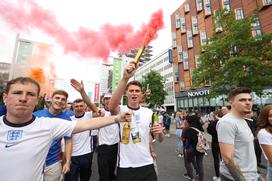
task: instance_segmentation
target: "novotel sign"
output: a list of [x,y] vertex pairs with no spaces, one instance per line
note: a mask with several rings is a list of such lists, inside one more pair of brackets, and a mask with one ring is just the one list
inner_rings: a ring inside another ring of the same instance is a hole
[[194,97],[208,95],[209,94],[209,90],[200,90],[198,91],[188,91],[188,97]]

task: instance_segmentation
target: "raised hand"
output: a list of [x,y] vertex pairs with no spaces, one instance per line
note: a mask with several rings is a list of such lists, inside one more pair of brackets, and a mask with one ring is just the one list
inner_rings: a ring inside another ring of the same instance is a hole
[[138,68],[138,65],[132,62],[128,63],[130,64],[127,64],[124,70],[123,74],[123,78],[127,79],[127,80],[132,77],[135,73],[137,68]]
[[151,134],[152,132],[154,135],[158,134],[162,134],[163,132],[163,128],[161,124],[157,123],[156,123],[152,126],[151,130]]
[[75,79],[71,79],[70,82],[72,87],[77,90],[77,91],[81,93],[84,89],[84,86],[83,81],[79,82],[76,80]]

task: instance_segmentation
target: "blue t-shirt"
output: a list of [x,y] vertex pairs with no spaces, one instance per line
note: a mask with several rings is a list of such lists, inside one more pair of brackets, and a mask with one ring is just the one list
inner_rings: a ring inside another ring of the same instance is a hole
[[[46,162],[46,166],[49,166],[61,160],[61,139],[57,139],[53,141],[50,147],[49,151],[47,155]],[[71,121],[70,117],[65,112],[63,113],[57,114],[59,115],[54,115],[49,112],[48,109],[42,109],[44,110],[40,110],[33,113],[36,117],[40,117],[57,118],[64,119],[70,121]]]
[[7,112],[6,106],[4,105],[0,105],[0,116],[5,115]]

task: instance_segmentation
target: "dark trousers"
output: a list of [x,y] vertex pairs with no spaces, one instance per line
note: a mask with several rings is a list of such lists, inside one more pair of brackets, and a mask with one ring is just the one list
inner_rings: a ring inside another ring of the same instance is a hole
[[98,136],[96,135],[92,135],[91,138],[91,148],[93,153],[96,149],[97,144],[98,140]]
[[154,166],[153,164],[145,166],[134,168],[117,168],[117,181],[157,181],[157,176],[155,171]]
[[193,173],[193,171],[191,166],[190,166],[191,164],[194,168],[196,172],[196,174],[198,174],[198,170],[195,157],[191,160],[192,159],[187,158],[188,156],[189,155],[185,154],[185,150],[183,151],[184,159],[184,164],[187,174],[188,174],[188,176],[190,171],[192,175]]
[[258,141],[258,139],[254,139],[254,143],[255,153],[258,165],[259,163],[260,165],[262,161],[261,157],[262,155],[262,151]]
[[221,174],[220,175],[220,180],[223,181],[233,181],[233,180],[228,178]]
[[78,181],[78,177],[80,177],[80,181],[89,181],[92,173],[92,163],[93,153],[88,153],[90,154],[87,154],[79,156],[72,156],[71,160],[70,171],[65,176],[65,181]]
[[220,176],[219,167],[220,169],[220,162],[221,158],[220,151],[219,143],[217,142],[212,141],[212,145],[211,143],[212,149],[212,153],[214,161],[214,167],[217,178],[218,177]]
[[116,166],[117,157],[118,147],[118,143],[117,143],[113,145],[101,145],[97,147],[98,156],[97,157],[98,169],[100,181],[111,181],[116,179],[115,173],[114,173]]
[[187,163],[186,168],[188,172],[188,176],[192,178],[194,178],[192,165],[194,161],[195,158],[196,161],[197,169],[199,176],[199,181],[204,181],[204,175],[203,160],[204,154],[200,153],[195,153],[193,157],[187,157],[186,160],[187,158]]

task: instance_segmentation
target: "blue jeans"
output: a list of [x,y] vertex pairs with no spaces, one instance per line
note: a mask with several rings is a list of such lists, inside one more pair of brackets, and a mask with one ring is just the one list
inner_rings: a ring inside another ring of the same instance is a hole
[[182,129],[176,129],[176,133],[178,138],[177,149],[178,154],[182,154],[183,152],[183,144],[181,136],[182,134]]

